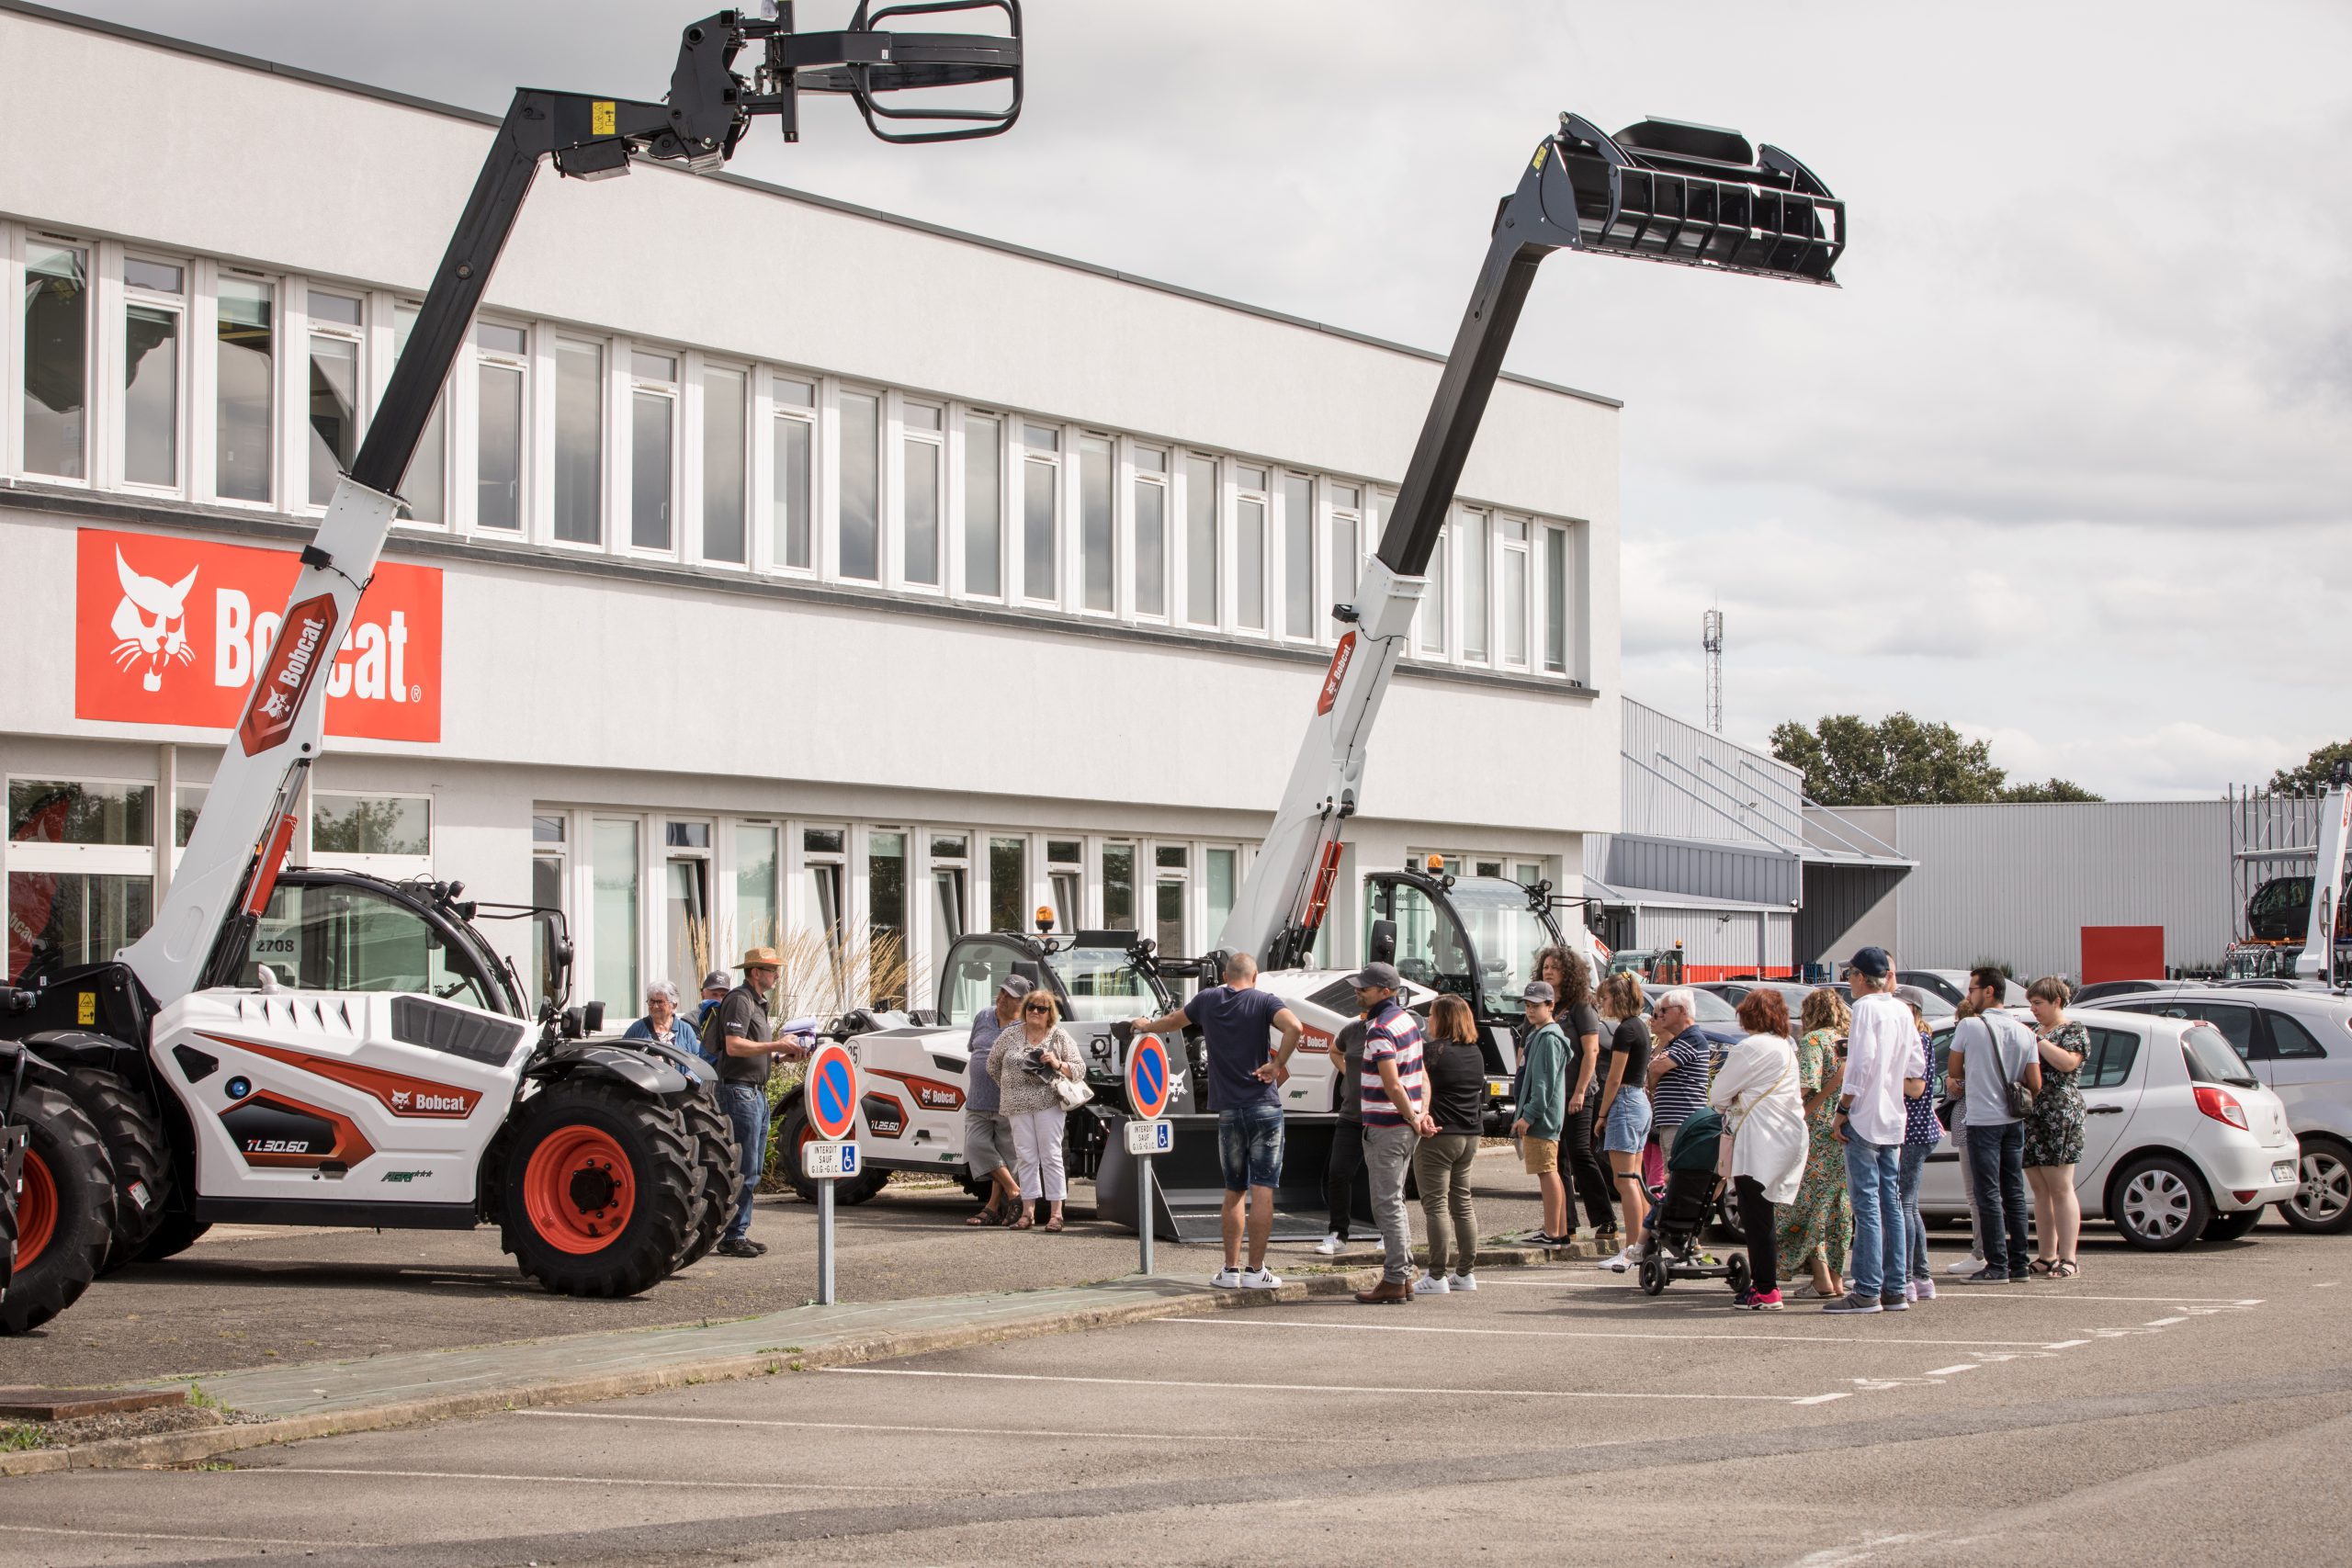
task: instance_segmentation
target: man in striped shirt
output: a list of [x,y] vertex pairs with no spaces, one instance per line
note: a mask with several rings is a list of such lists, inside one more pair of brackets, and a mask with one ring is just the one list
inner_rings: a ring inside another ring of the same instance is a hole
[[1360,1084],[1364,1149],[1373,1210],[1384,1247],[1384,1278],[1376,1288],[1357,1293],[1359,1303],[1382,1304],[1412,1302],[1411,1281],[1415,1271],[1405,1193],[1407,1173],[1419,1139],[1435,1134],[1435,1122],[1427,1111],[1428,1082],[1423,1064],[1423,1037],[1418,1021],[1397,1000],[1404,981],[1393,964],[1375,961],[1349,978],[1367,1020]]

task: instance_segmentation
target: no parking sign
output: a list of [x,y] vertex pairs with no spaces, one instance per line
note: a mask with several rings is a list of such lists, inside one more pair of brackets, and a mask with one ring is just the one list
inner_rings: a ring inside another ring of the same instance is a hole
[[1139,1034],[1131,1041],[1125,1073],[1127,1090],[1135,1115],[1147,1121],[1160,1117],[1172,1095],[1172,1079],[1166,1044],[1157,1034]]
[[820,1047],[812,1057],[808,1070],[805,1098],[809,1123],[817,1137],[829,1143],[848,1139],[854,1123],[857,1100],[857,1073],[855,1064],[845,1045],[835,1041]]

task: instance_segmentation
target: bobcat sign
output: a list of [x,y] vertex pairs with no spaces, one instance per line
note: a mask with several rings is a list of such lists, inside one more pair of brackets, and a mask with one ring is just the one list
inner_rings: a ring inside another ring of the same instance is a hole
[[[257,670],[326,681],[325,729],[334,735],[424,742],[440,740],[442,638],[441,572],[433,569],[383,562],[324,669],[315,669],[318,649],[297,645],[282,661],[270,660],[285,600],[300,569],[295,552],[85,527],[78,532],[76,558],[75,716],[85,719],[227,729],[238,724]],[[265,739],[248,735],[248,750]],[[331,628],[313,626],[313,640]]]

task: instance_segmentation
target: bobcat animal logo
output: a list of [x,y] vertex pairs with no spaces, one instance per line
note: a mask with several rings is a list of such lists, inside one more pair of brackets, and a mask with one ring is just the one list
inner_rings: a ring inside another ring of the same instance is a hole
[[125,595],[113,613],[109,627],[118,640],[111,653],[116,664],[126,672],[144,662],[141,686],[148,693],[160,692],[164,672],[173,661],[193,664],[194,657],[187,646],[186,601],[200,569],[194,568],[175,585],[137,573],[116,547],[117,572]]

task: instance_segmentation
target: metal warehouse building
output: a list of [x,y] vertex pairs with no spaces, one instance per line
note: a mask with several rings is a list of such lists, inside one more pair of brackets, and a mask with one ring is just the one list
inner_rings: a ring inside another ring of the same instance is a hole
[[[584,994],[631,1009],[650,976],[691,983],[710,954],[794,932],[901,938],[922,977],[954,933],[1053,908],[1063,924],[1133,926],[1193,952],[1218,928],[1283,784],[1335,641],[1329,605],[1351,596],[1440,372],[1435,356],[1164,285],[736,178],[649,168],[593,186],[542,175],[404,489],[412,511],[339,658],[297,860],[462,878],[480,897],[561,904],[581,943]],[[1,168],[0,467],[0,557],[14,592],[0,635],[0,764],[8,795],[9,968],[107,954],[149,919],[283,602],[294,559],[372,409],[491,136],[486,117],[17,6],[0,6],[0,95],[15,125],[72,129]],[[1354,870],[1426,852],[1571,888],[1619,810],[1617,403],[1607,398],[1507,377],[1471,457],[1408,664],[1390,696],[1328,942],[1340,961],[1359,948]]]

